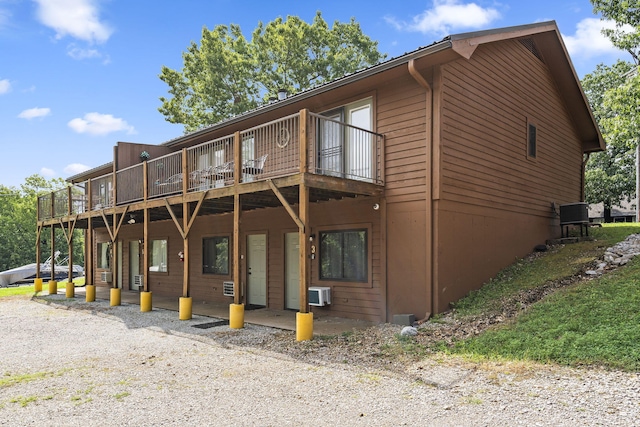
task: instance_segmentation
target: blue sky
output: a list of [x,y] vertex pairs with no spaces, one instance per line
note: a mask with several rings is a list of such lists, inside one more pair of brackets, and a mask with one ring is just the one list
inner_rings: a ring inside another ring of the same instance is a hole
[[167,96],[167,86],[158,78],[162,65],[179,70],[182,65],[181,55],[192,41],[199,42],[203,25],[211,29],[219,24],[238,23],[248,38],[259,21],[268,22],[280,16],[295,15],[310,22],[319,9],[327,22],[347,21],[354,16],[368,36],[379,42],[379,50],[393,57],[431,43],[449,34],[556,19],[579,77],[594,70],[597,63],[611,64],[618,58],[630,60],[628,54],[615,49],[599,32],[604,24],[593,12],[589,1],[456,0],[394,1],[365,0],[309,2],[297,0],[261,1],[229,0],[0,0],[0,185],[19,187],[29,175],[40,174],[46,178],[66,177],[111,161],[116,141],[158,144],[183,134],[182,126],[168,123],[158,111],[160,96]]

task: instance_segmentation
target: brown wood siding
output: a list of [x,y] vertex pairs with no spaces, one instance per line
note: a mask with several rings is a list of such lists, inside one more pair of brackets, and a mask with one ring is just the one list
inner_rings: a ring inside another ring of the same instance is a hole
[[[379,199],[360,198],[311,204],[311,233],[316,235],[315,243],[318,247],[318,230],[330,230],[364,226],[369,230],[368,283],[356,283],[320,280],[318,273],[319,256],[311,262],[311,286],[329,286],[332,293],[332,305],[327,307],[313,307],[312,311],[322,315],[363,319],[378,322],[384,321],[381,268],[380,225],[380,212],[373,209],[375,203],[380,203]],[[282,207],[243,212],[241,226],[244,245],[241,252],[244,256],[241,267],[242,288],[246,290],[246,236],[250,234],[267,234],[267,307],[275,309],[284,309],[285,304],[284,285],[284,233],[298,231],[297,226]],[[230,258],[229,275],[203,274],[202,269],[202,238],[213,236],[229,236],[232,245],[233,214],[223,214],[197,217],[190,232],[190,295],[193,299],[193,304],[233,302],[232,298],[223,296],[223,282],[232,280],[232,267]],[[148,282],[149,290],[159,296],[180,297],[182,292],[183,263],[179,261],[177,254],[183,249],[182,239],[172,221],[151,222],[149,229],[149,239],[168,238],[168,273],[149,273]],[[123,241],[123,289],[129,289],[128,241],[142,239],[143,231],[141,224],[123,224],[118,239]],[[106,229],[96,229],[97,241],[109,241]]]
[[[443,199],[513,211],[527,215],[536,215],[552,218],[551,202],[563,203],[579,201],[581,181],[581,145],[566,109],[559,96],[546,66],[516,41],[510,40],[492,45],[479,47],[470,61],[460,60],[443,67],[442,120],[442,143]],[[526,158],[527,117],[533,119],[537,126],[538,155],[534,161]]]
[[[439,204],[438,277],[438,311],[446,310],[451,302],[478,288],[501,269],[532,251],[534,246],[560,234],[558,223],[551,204],[580,201],[582,146],[570,116],[546,65],[514,39],[479,47],[469,60],[459,60],[442,66],[443,77],[441,114],[442,182],[442,198]],[[527,125],[529,119],[537,126],[537,155],[535,159],[527,159]]]
[[426,92],[408,75],[393,80],[378,89],[376,115],[377,131],[385,135],[385,195],[388,203],[407,202],[425,199],[426,187],[427,183],[425,134],[426,112]]

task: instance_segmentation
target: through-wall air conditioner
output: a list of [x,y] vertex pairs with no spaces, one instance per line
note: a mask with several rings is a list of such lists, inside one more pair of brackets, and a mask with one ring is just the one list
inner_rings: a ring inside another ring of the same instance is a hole
[[224,282],[223,283],[223,295],[225,296],[234,297],[234,282],[232,281],[226,281]]
[[133,287],[138,290],[142,288],[143,286],[144,279],[144,275],[134,275],[133,279]]
[[101,280],[102,282],[111,283],[112,281],[112,272],[108,271],[105,271],[101,272]]
[[331,287],[309,287],[309,305],[316,306],[325,306],[331,304]]

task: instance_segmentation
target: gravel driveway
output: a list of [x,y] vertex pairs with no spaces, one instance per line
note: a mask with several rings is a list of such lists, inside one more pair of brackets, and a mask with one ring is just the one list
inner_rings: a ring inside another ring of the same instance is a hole
[[633,373],[582,370],[526,364],[474,364],[439,356],[391,370],[359,364],[347,358],[337,363],[316,358],[312,351],[305,358],[303,342],[296,357],[277,351],[277,343],[295,336],[278,330],[250,325],[239,331],[223,325],[202,330],[193,326],[216,320],[198,316],[189,321],[179,321],[175,312],[155,309],[150,313],[140,313],[138,305],[109,306],[107,300],[88,304],[59,295],[45,298],[12,297],[0,299],[0,350],[0,425],[15,426],[185,426],[279,426],[283,425],[352,426],[397,426],[401,425],[440,426],[587,426],[640,425],[640,375]]

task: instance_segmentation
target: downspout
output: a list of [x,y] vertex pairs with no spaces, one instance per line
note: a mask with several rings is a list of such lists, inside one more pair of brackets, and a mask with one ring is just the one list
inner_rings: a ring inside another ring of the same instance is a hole
[[433,167],[434,155],[433,132],[433,91],[431,86],[419,72],[415,67],[414,58],[408,61],[408,69],[409,73],[418,84],[426,90],[425,109],[425,136],[426,156],[425,167],[426,173],[431,173],[431,178],[425,189],[426,209],[426,260],[426,273],[430,283],[430,300],[429,311],[425,315],[424,321],[435,313],[437,308],[437,297],[436,286],[437,274],[436,257],[437,249],[435,237],[436,229],[433,215],[438,214],[434,208],[434,184]]

